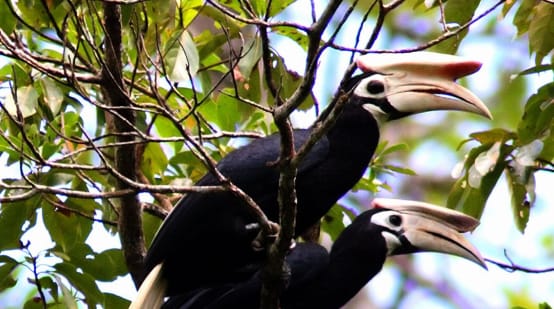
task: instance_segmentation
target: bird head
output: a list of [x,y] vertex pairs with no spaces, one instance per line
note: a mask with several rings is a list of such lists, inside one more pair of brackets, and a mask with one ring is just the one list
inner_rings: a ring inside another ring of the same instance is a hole
[[392,54],[367,54],[359,57],[356,62],[359,69],[364,73],[354,77],[345,88],[352,92],[353,99],[358,102],[379,121],[385,121],[397,119],[413,114],[434,110],[458,110],[471,112],[491,118],[490,112],[481,100],[467,89],[456,83],[457,79],[471,74],[479,70],[481,66],[480,62],[456,56],[429,52],[416,52],[412,53]]
[[380,226],[381,234],[385,240],[389,256],[392,255],[407,254],[419,252],[439,252],[458,256],[471,261],[487,269],[484,261],[479,252],[461,233],[469,232],[475,229],[479,223],[476,219],[456,211],[423,202],[377,198],[372,203],[376,211],[371,217],[371,223]]

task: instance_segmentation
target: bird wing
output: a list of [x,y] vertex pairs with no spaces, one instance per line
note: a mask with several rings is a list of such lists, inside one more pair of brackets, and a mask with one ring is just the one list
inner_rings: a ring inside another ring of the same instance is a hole
[[[177,262],[177,256],[206,265],[213,262],[225,269],[224,263],[219,262],[217,255],[227,254],[225,263],[233,260],[227,252],[236,252],[235,261],[249,261],[252,257],[251,242],[258,232],[246,229],[247,224],[257,222],[242,204],[241,200],[227,192],[215,192],[207,194],[189,193],[183,198],[165,220],[154,238],[145,261],[146,270],[149,271],[164,260],[168,268],[172,268]],[[274,134],[257,140],[230,153],[217,164],[219,171],[254,199],[262,208],[271,220],[276,220],[278,212],[277,199],[279,169],[275,163],[280,154],[280,135]],[[327,157],[329,150],[329,141],[324,137],[316,143],[299,166],[298,176],[317,166]],[[299,149],[309,137],[311,129],[294,130],[295,148]],[[218,185],[216,177],[209,172],[196,185]],[[196,267],[199,276],[204,276],[200,271],[201,267]],[[166,259],[171,256],[175,261]],[[188,269],[187,274],[194,276]]]
[[[265,185],[278,183],[279,171],[277,162],[279,158],[281,146],[281,140],[280,135],[276,133],[261,139],[254,140],[249,144],[237,149],[226,156],[218,163],[217,167],[220,172],[231,180],[236,185],[247,192],[251,184],[263,183]],[[325,136],[316,143],[298,167],[298,175],[316,166],[327,157],[329,150],[329,142]],[[300,129],[294,131],[294,146],[297,151],[307,141],[311,133],[311,129]],[[219,183],[213,174],[209,173],[198,182],[198,185],[214,185]]]

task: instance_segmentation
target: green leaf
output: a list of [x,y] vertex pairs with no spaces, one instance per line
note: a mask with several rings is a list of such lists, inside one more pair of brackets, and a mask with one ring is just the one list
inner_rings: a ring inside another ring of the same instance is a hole
[[515,168],[510,169],[506,169],[506,174],[508,186],[511,193],[511,203],[514,220],[519,231],[523,233],[529,219],[530,208],[534,202],[528,198],[528,189],[533,191],[531,194],[534,198],[534,176],[533,175],[528,168],[523,167]]
[[6,3],[2,5],[0,5],[0,29],[4,31],[7,35],[10,35],[15,28],[17,21],[9,7],[11,5],[11,1],[9,1],[10,4]]
[[554,65],[550,64],[543,64],[535,66],[534,66],[524,70],[518,73],[517,76],[521,76],[526,75],[535,74],[548,71],[554,71]]
[[546,302],[541,303],[539,305],[539,309],[552,309],[552,307]]
[[295,42],[305,51],[307,51],[309,43],[309,39],[307,35],[304,33],[295,28],[287,27],[279,27],[274,29],[274,32],[279,34],[290,39]]
[[389,154],[396,152],[405,151],[409,149],[408,145],[403,143],[399,143],[401,144],[396,144],[386,148],[387,144],[384,144],[384,149],[379,154],[380,157],[383,157]]
[[518,126],[518,144],[523,145],[528,144],[538,139],[544,141],[544,145],[540,157],[546,160],[552,160],[554,157],[554,133],[554,99],[554,83],[550,83],[541,87],[537,92],[530,97],[526,104],[524,114]]
[[57,249],[50,250],[51,253],[69,262],[76,267],[80,269],[85,273],[90,274],[94,274],[96,280],[103,281],[113,281],[119,276],[124,276],[127,272],[122,251],[119,249],[109,249],[99,253],[94,252],[90,246],[84,243],[82,243],[74,246],[69,252],[63,253],[55,251]]
[[345,215],[349,217],[352,221],[355,217],[355,214],[354,214],[346,208],[343,207],[337,204],[335,204],[330,210],[323,218],[321,221],[321,228],[324,232],[328,233],[332,240],[336,240],[336,239],[344,229],[346,225],[344,223],[343,219]]
[[130,301],[119,296],[111,293],[104,293],[104,308],[117,309],[128,309],[131,302]]
[[16,285],[17,281],[12,274],[19,264],[18,262],[10,257],[1,254],[0,259],[0,292],[1,292]]
[[57,303],[59,297],[58,292],[58,284],[49,276],[44,276],[39,279],[40,284],[43,289],[48,291],[49,293],[54,299]]
[[[36,218],[35,219],[37,204],[39,199],[36,197],[28,200],[7,204],[0,204],[0,233],[3,237],[0,237],[0,250],[19,249],[20,245],[19,241],[24,232],[30,227],[34,226]],[[23,193],[16,190],[12,193],[17,194]],[[28,227],[24,229],[24,225]],[[7,194],[8,197],[11,194]],[[26,224],[28,222],[31,224]]]
[[163,176],[164,172],[167,167],[168,161],[167,157],[159,143],[148,143],[145,148],[140,165],[141,165],[141,170],[151,183],[157,183],[157,180],[155,180],[155,176]]
[[527,32],[529,28],[529,25],[532,19],[532,15],[533,9],[536,4],[536,0],[522,0],[521,4],[514,17],[513,23],[518,30],[517,35],[520,36]]
[[535,64],[540,65],[544,57],[554,49],[554,4],[542,1],[536,5],[533,10],[533,17],[530,22],[529,27],[529,46],[531,51],[536,53]]
[[64,95],[61,89],[57,85],[56,83],[49,78],[42,78],[40,82],[43,92],[42,99],[46,105],[47,105],[51,112],[54,116],[58,114],[61,108],[64,99]]
[[[464,163],[466,173],[456,181],[449,195],[447,203],[448,208],[457,210],[478,219],[481,217],[485,204],[489,196],[496,184],[502,172],[507,165],[506,157],[512,152],[512,147],[504,144],[498,144],[497,148],[492,151],[493,145],[489,144],[485,144],[471,150]],[[481,158],[481,163],[476,159]]]
[[172,81],[188,81],[197,74],[199,68],[200,62],[199,54],[195,43],[188,31],[183,31],[175,38],[169,41],[166,50],[165,59],[167,66],[170,70],[168,73]]
[[[84,295],[87,304],[94,306],[94,305],[104,303],[103,295],[98,288],[93,277],[89,274],[80,272],[75,266],[71,264],[66,262],[56,264],[53,266],[57,273],[63,276],[78,290]],[[65,299],[66,294],[63,293]]]
[[417,175],[417,173],[411,169],[404,167],[397,166],[393,165],[386,164],[381,167],[385,170],[390,170],[390,171],[402,174],[413,176]]
[[[444,11],[445,19],[448,24],[457,24],[459,27],[468,22],[472,19],[477,8],[479,6],[480,0],[450,0],[445,3]],[[468,29],[462,31],[457,35],[446,40],[437,45],[436,49],[441,52],[452,54],[457,51],[461,42],[468,32]]]
[[7,96],[4,102],[4,106],[6,109],[12,116],[17,117],[18,113],[18,108],[24,119],[35,114],[37,105],[38,95],[34,87],[29,85],[27,86],[19,87],[16,92],[17,96],[17,100],[16,101],[13,95],[7,95]]
[[163,220],[158,217],[149,214],[145,212],[143,212],[143,227],[146,247],[148,248],[150,245]]
[[517,136],[516,134],[510,131],[503,129],[499,128],[495,128],[487,131],[477,132],[470,134],[470,137],[478,141],[482,144],[492,144],[496,142],[504,143],[507,141],[515,139]]
[[62,293],[62,297],[63,303],[67,309],[77,309],[78,307],[77,302],[74,296],[69,289],[63,282],[60,276],[54,275],[54,278],[60,287]]
[[[63,252],[69,252],[74,246],[85,242],[92,229],[92,220],[83,217],[71,211],[55,207],[55,206],[46,205],[42,207],[43,221],[53,241],[62,248]],[[71,234],[67,232],[71,230]]]
[[250,77],[253,69],[258,63],[262,55],[262,42],[260,36],[256,36],[244,45],[244,53],[241,59],[239,60],[238,65],[239,70],[242,76],[236,78],[240,80],[248,80]]
[[126,274],[127,270],[123,255],[123,252],[119,249],[109,249],[99,253],[95,255],[94,259],[89,261],[88,265],[86,265],[84,269],[89,273],[94,274],[96,279],[102,281],[111,281],[115,280],[118,276],[122,276]]

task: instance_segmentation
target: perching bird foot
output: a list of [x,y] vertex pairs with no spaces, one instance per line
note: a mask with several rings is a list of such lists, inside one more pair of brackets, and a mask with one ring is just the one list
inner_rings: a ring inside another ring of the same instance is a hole
[[253,230],[255,229],[260,230],[255,238],[252,242],[252,247],[254,251],[259,252],[264,250],[269,245],[275,242],[279,234],[280,229],[280,225],[276,223],[270,221],[269,223],[271,227],[271,231],[272,231],[270,235],[264,235],[264,233],[261,229],[259,223],[255,223],[249,224],[246,227],[247,230]]

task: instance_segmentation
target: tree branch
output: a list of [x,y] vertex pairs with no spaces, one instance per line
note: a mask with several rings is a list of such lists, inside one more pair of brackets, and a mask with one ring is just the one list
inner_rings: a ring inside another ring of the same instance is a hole
[[503,269],[508,272],[512,272],[519,271],[529,273],[539,273],[554,272],[554,267],[552,267],[541,269],[535,269],[522,266],[515,263],[513,261],[509,256],[507,253],[507,250],[504,250],[504,255],[507,260],[508,260],[509,264],[504,263],[500,262],[487,258],[484,259],[484,260],[497,266]]
[[[116,4],[103,2],[105,35],[105,61],[102,70],[102,88],[104,95],[111,106],[127,107],[132,105],[124,91],[121,56],[122,41],[121,16],[121,7]],[[134,282],[137,287],[144,275],[143,261],[146,251],[142,226],[141,208],[136,194],[129,194],[120,198],[119,233],[126,263]],[[116,170],[126,178],[134,182],[137,178],[136,170],[139,164],[137,160],[135,145],[123,145],[116,150],[115,162]],[[134,132],[135,115],[131,109],[122,109],[117,111],[121,118],[114,117],[115,132]],[[128,183],[118,178],[117,185],[119,190],[131,188]],[[124,135],[118,135],[118,142],[125,142],[131,141],[135,138]]]

